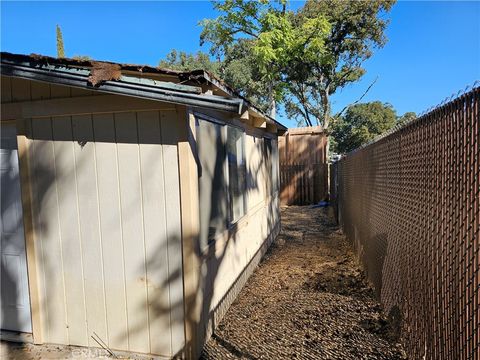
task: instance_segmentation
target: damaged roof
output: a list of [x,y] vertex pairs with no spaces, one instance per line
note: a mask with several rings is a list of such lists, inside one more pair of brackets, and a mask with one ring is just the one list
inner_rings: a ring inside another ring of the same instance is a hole
[[[180,71],[144,65],[126,64],[103,61],[62,58],[57,58],[36,54],[26,55],[1,52],[1,75],[21,77],[41,81],[49,82],[107,92],[156,100],[237,113],[241,115],[247,111],[265,119],[283,133],[286,127],[263,112],[222,81],[204,70]],[[215,90],[206,93],[201,85],[209,85]]]

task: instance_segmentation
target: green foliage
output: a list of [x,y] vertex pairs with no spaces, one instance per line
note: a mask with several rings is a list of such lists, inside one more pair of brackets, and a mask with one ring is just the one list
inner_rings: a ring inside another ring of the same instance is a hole
[[376,101],[373,102],[358,104],[349,107],[344,115],[338,118],[332,126],[332,134],[334,141],[334,151],[338,153],[347,153],[372,140],[377,136],[392,128],[398,121],[396,113],[392,105]]
[[254,49],[254,53],[257,57],[262,71],[267,78],[276,79],[278,75],[282,76],[286,73],[289,66],[299,60],[305,63],[312,62],[323,55],[325,38],[330,29],[330,25],[322,15],[312,18],[307,18],[303,22],[295,24],[293,13],[269,13],[265,15],[264,24],[265,22],[264,30],[255,42]]
[[283,1],[276,1],[234,0],[224,0],[226,1],[213,2],[213,6],[220,14],[216,19],[204,19],[199,23],[203,28],[200,38],[201,45],[206,42],[211,43],[211,54],[224,54],[228,52],[228,49],[241,39],[258,39],[259,35],[268,30],[268,17],[273,14],[285,12],[285,5]]
[[302,58],[291,64],[288,76],[291,96],[286,99],[287,114],[292,117],[308,123],[309,117],[313,117],[316,123],[320,124],[327,128],[331,119],[331,112],[330,97],[339,89],[359,80],[365,72],[361,65],[364,61],[372,56],[374,48],[382,48],[386,42],[384,31],[389,22],[382,17],[394,4],[394,0],[359,1],[348,0],[309,0],[305,5],[296,15],[296,23],[301,24],[323,15],[330,24],[330,29],[324,43],[324,48],[321,56],[309,58]]
[[60,58],[65,58],[65,54],[63,40],[62,32],[59,25],[56,25],[56,37],[57,57]]
[[159,67],[166,68],[183,71],[199,70],[200,69],[205,70],[214,74],[218,76],[220,73],[221,62],[217,61],[212,61],[209,55],[200,51],[194,54],[189,54],[185,52],[173,49],[167,55],[165,59],[159,62]]
[[[239,59],[231,55],[236,53],[235,48],[239,46],[246,48],[248,52],[238,55],[249,57],[258,87],[265,89],[271,108],[277,102],[283,99],[287,85],[285,77],[285,72],[293,59],[304,58],[310,59],[319,56],[323,48],[324,38],[330,27],[324,16],[318,16],[300,24],[295,24],[295,14],[288,9],[285,1],[226,0],[226,1],[214,3],[214,8],[222,14],[214,19],[206,19],[201,22],[203,29],[201,36],[201,43],[207,42],[211,43],[211,53],[219,56],[223,56],[226,63]],[[256,97],[263,97],[257,93]]]
[[318,14],[323,14],[331,24],[331,30],[326,41],[326,55],[317,63],[318,69],[326,76],[325,83],[330,85],[331,91],[335,91],[337,87],[342,87],[351,82],[358,80],[364,73],[361,63],[372,56],[374,48],[383,47],[387,40],[384,32],[388,22],[382,15],[390,10],[395,1],[390,0],[361,1],[329,0],[309,0],[298,15],[300,19],[305,17],[310,18]]
[[[285,43],[291,40],[292,35],[291,13],[287,11],[285,1],[226,0],[222,2],[214,2],[213,6],[221,15],[214,19],[204,19],[201,23],[203,30],[200,38],[201,44],[207,42],[211,44],[211,54],[222,58],[227,68],[229,63],[240,61],[251,66],[252,77],[248,80],[249,88],[248,94],[261,101],[260,107],[265,107],[264,98],[270,111],[275,107],[276,102],[282,98],[283,90],[285,86],[282,80],[282,70],[288,55]],[[257,91],[260,89],[264,91],[263,94]],[[240,48],[243,52],[238,51]]]
[[222,2],[215,2],[213,6],[220,14],[217,18],[202,20],[201,43],[207,42],[211,44],[211,53],[223,57],[226,63],[237,60],[232,49],[240,43],[248,43],[249,52],[247,56],[252,59],[253,72],[261,78],[253,77],[256,81],[261,83],[260,89],[267,89],[270,101],[284,101],[287,115],[306,125],[322,124],[327,129],[331,116],[330,96],[339,89],[360,79],[365,71],[361,66],[362,62],[371,57],[374,48],[382,47],[386,41],[384,31],[388,22],[382,17],[393,6],[394,0],[357,1],[353,0],[309,0],[298,12],[288,11],[286,1],[226,0]]
[[404,114],[398,119],[398,122],[403,125],[408,123],[412,121],[417,118],[416,113],[414,112],[408,112]]
[[[56,38],[57,54],[57,58],[66,58],[65,54],[64,47],[63,37],[61,29],[59,25],[56,25]],[[72,58],[79,61],[88,61],[93,59],[89,56],[85,55],[76,55],[72,57]]]
[[200,69],[205,70],[222,79],[242,95],[254,103],[265,112],[268,108],[269,102],[268,91],[264,82],[255,79],[261,78],[255,58],[252,53],[251,47],[251,43],[247,41],[240,41],[233,46],[229,48],[225,56],[225,60],[214,60],[206,53],[200,51],[194,54],[191,54],[173,49],[167,54],[166,58],[159,62],[159,67],[184,71],[188,71]]
[[222,69],[221,77],[242,95],[251,101],[264,111],[270,111],[272,106],[272,100],[271,83],[264,78],[257,58],[253,52],[254,42],[244,39],[242,39],[228,49],[227,53],[225,54]]

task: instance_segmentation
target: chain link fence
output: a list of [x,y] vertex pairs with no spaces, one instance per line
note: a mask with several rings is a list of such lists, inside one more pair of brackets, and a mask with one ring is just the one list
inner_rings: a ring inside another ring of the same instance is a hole
[[401,339],[411,359],[480,359],[480,241],[480,137],[479,116],[480,88],[478,87],[437,108],[364,147],[353,152],[332,166],[331,190],[336,216],[346,235],[351,241],[393,324],[398,324]]

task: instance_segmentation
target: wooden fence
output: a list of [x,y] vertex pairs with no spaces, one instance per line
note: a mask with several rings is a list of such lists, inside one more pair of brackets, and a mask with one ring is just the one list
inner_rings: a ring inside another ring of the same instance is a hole
[[316,127],[309,127],[289,129],[287,133],[278,139],[280,167],[280,178],[281,190],[280,197],[282,205],[303,205],[314,204],[326,198],[328,194],[327,186],[328,186],[327,175],[328,177],[326,147],[328,139],[322,128],[318,126]]

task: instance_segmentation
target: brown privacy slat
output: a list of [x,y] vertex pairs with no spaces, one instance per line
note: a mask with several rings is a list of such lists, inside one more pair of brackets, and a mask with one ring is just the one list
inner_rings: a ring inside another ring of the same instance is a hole
[[285,136],[279,137],[280,170],[281,188],[281,205],[304,205],[317,203],[322,200],[327,196],[327,170],[325,153],[325,149],[327,142],[327,138],[321,127],[308,127],[304,128],[290,129]]
[[331,168],[331,196],[336,218],[353,244],[387,312],[402,319],[400,337],[411,359],[480,359],[480,181],[480,141],[479,116],[480,88],[477,88],[438,108],[382,139],[347,156]]

